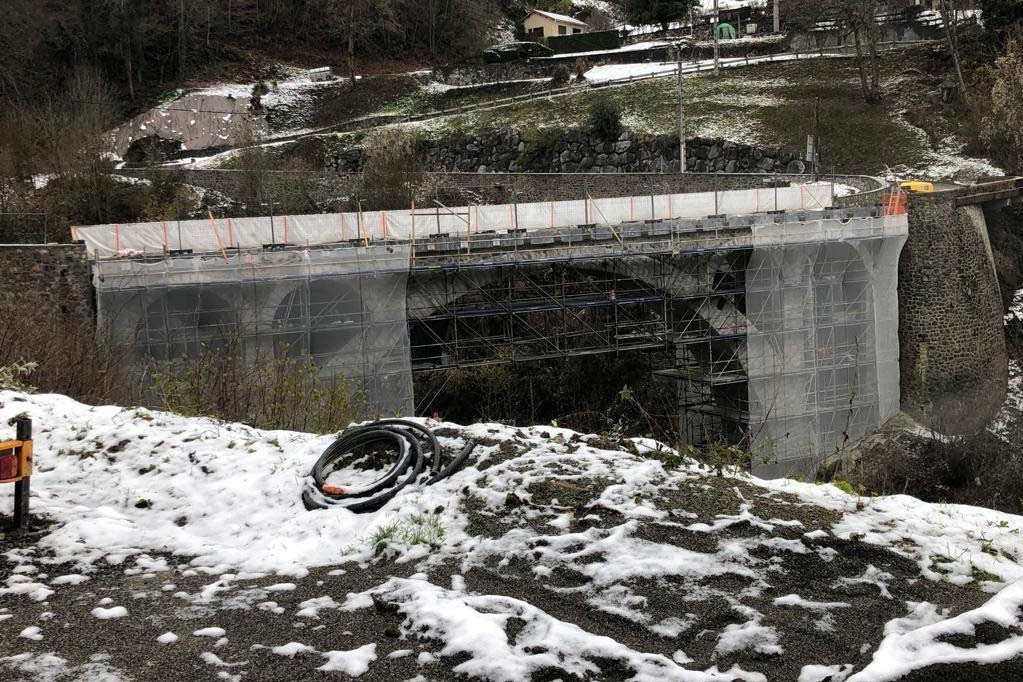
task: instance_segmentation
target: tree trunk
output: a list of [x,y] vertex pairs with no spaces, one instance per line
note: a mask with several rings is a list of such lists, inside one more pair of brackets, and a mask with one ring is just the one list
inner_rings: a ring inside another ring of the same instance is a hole
[[356,86],[356,78],[354,62],[355,40],[355,33],[356,29],[355,22],[355,4],[352,2],[349,13],[349,27],[347,53],[347,57],[349,76],[351,84],[351,88],[354,90]]
[[178,42],[178,77],[183,80],[185,73],[186,51],[185,28],[185,0],[179,0]]
[[853,34],[856,51],[856,62],[861,84],[861,89],[865,100],[869,101],[869,88],[863,60],[863,54],[859,30],[854,28]]
[[969,99],[961,67],[958,48],[957,29],[954,16],[950,18],[947,4],[947,0],[941,0],[940,8],[945,30],[948,45],[953,61],[961,96],[965,105],[969,107]]
[[871,30],[869,44],[869,52],[872,72],[871,77],[871,95],[872,101],[880,101],[880,70],[877,46],[878,32],[875,26]]
[[135,98],[132,56],[132,50],[130,37],[126,37],[125,42],[125,66],[127,74],[127,81],[129,93],[129,98],[132,103],[135,103]]

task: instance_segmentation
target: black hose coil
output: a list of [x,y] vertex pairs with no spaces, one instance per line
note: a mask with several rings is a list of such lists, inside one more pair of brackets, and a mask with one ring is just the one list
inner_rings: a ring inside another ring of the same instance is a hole
[[[385,419],[346,430],[326,449],[313,466],[302,494],[302,500],[307,510],[323,509],[340,506],[356,513],[372,512],[379,509],[406,487],[427,474],[424,485],[431,485],[446,478],[459,469],[477,444],[470,440],[460,453],[442,467],[440,445],[432,431],[418,423],[401,419]],[[397,449],[397,456],[384,475],[369,485],[353,490],[327,485],[325,478],[346,463],[352,463],[360,458],[359,451],[369,446],[386,446]]]

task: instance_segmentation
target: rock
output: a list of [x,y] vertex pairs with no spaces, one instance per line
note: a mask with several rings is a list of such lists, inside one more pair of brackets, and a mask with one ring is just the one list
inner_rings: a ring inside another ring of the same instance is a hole
[[621,154],[629,150],[632,146],[632,142],[628,140],[623,140],[616,143],[614,148],[616,153]]
[[589,156],[586,156],[581,159],[580,164],[580,168],[584,170],[588,170],[592,168],[595,162],[593,157]]
[[709,148],[707,155],[707,159],[717,159],[721,154],[721,149],[716,145],[714,145]]
[[724,171],[727,173],[736,173],[736,160],[728,160],[725,165]]
[[802,160],[794,159],[787,165],[786,169],[786,173],[791,174],[804,174],[806,171],[806,165]]
[[768,157],[763,157],[758,161],[757,167],[763,170],[771,170],[774,166],[774,160]]
[[488,166],[484,165],[482,165],[477,168],[477,173],[485,173],[489,172]]

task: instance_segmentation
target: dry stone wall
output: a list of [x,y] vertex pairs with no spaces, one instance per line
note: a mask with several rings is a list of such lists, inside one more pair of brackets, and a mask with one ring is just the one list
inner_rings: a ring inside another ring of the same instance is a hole
[[65,245],[45,245],[10,245],[0,246],[0,269],[3,273],[0,283],[0,310],[18,310],[28,303],[38,312],[50,312],[70,320],[92,320],[94,305],[90,265],[84,245],[75,244]]
[[[679,172],[679,147],[677,137],[639,134],[627,131],[610,140],[585,130],[545,131],[535,138],[524,136],[520,130],[512,129],[487,134],[417,142],[416,152],[425,170],[436,172],[517,173],[642,173]],[[806,163],[794,152],[759,148],[723,140],[699,138],[687,141],[687,170],[696,173],[774,173],[801,174],[807,171]],[[327,159],[328,168],[340,172],[359,172],[363,162],[361,150],[348,150]]]

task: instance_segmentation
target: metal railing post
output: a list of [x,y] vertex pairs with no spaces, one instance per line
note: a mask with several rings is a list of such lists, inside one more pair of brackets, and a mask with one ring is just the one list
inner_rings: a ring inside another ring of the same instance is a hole
[[[15,490],[14,499],[15,503],[14,516],[14,525],[16,529],[23,529],[28,525],[30,514],[29,510],[30,490],[30,476],[25,476],[15,483]],[[29,448],[28,458],[31,462],[32,421],[28,418],[21,418],[16,423],[16,439],[23,442],[22,448]]]

